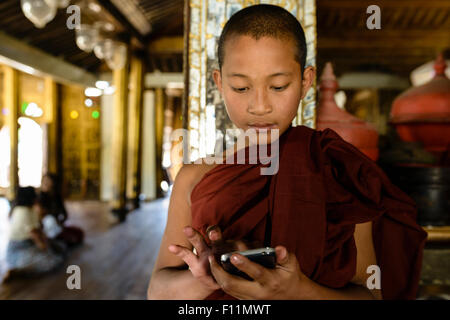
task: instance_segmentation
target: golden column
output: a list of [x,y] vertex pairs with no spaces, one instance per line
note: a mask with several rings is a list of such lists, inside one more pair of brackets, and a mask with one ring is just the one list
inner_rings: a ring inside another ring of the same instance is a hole
[[60,160],[58,154],[60,143],[59,116],[58,99],[58,88],[56,82],[52,78],[47,76],[45,79],[45,104],[46,112],[45,116],[48,130],[47,157],[47,163],[46,172],[54,174],[60,177]]
[[112,175],[113,193],[112,208],[112,212],[116,214],[120,221],[124,221],[127,212],[126,203],[126,184],[127,162],[127,122],[128,114],[127,110],[128,102],[128,60],[124,67],[121,69],[113,71],[113,84],[115,88],[113,112],[114,112],[113,128],[112,165],[113,170]]
[[182,128],[181,119],[182,118],[176,119],[177,114],[179,118],[181,109],[179,106],[179,98],[181,98],[183,94],[183,90],[178,88],[168,88],[164,91],[166,92],[167,100],[165,115],[165,133],[164,142],[165,146],[162,151],[170,153],[170,165],[167,169],[169,175],[170,183],[174,182],[176,175],[182,165],[181,160],[173,151],[174,149],[174,145],[176,145],[180,142],[171,141],[171,135],[175,129]]
[[164,176],[163,172],[162,163],[162,147],[163,139],[164,117],[164,92],[162,88],[156,88],[155,91],[155,129],[156,145],[155,143],[156,151],[156,196],[159,197],[163,196],[161,185]]
[[16,189],[19,185],[18,176],[18,123],[19,101],[19,90],[18,71],[8,66],[4,66],[4,81],[5,97],[4,101],[8,111],[6,118],[6,122],[9,128],[10,138],[10,158],[9,181],[10,182],[7,194],[7,198],[11,201],[15,199]]
[[138,58],[134,56],[131,60],[130,81],[130,98],[128,130],[128,157],[127,164],[127,198],[133,201],[134,208],[139,208],[139,197],[141,190],[141,161],[142,139],[143,91],[143,79],[144,67],[142,59]]

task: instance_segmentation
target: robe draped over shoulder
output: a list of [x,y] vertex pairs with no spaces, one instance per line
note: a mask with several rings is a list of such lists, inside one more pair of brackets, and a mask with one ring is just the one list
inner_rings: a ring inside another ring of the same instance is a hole
[[[381,291],[384,299],[415,299],[418,288],[423,250],[427,234],[416,222],[417,209],[412,199],[391,183],[382,170],[370,159],[330,129],[319,131],[302,126],[290,127],[279,138],[279,161],[278,172],[273,175],[261,175],[261,168],[266,165],[261,163],[219,164],[204,175],[191,192],[192,226],[206,237],[206,229],[212,225],[219,225],[225,239],[241,239],[263,242],[265,231],[267,213],[271,218],[271,246],[284,245],[289,252],[295,253],[302,271],[306,276],[320,284],[332,288],[341,288],[348,284],[356,272],[356,247],[354,237],[355,224],[372,221],[372,235],[377,262],[381,270]],[[220,289],[205,299],[235,299]]]

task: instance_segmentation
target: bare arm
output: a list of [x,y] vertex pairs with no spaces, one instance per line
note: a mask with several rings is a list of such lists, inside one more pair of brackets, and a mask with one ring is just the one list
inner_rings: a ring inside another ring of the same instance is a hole
[[47,239],[42,230],[38,229],[34,229],[30,232],[31,236],[31,237],[34,242],[39,249],[43,250],[47,249],[48,246]]
[[[33,241],[38,248],[42,250],[46,250],[48,246],[48,241],[46,236],[44,232],[43,231],[41,219],[37,217],[41,217],[45,216],[45,209],[38,203],[33,206],[33,211],[37,216],[33,215],[31,216],[32,218],[33,228],[30,232],[30,236]],[[39,221],[34,221],[34,219],[39,219]]]
[[192,250],[193,246],[187,239],[183,231],[184,227],[191,225],[191,213],[189,204],[187,199],[192,185],[193,174],[194,168],[189,165],[184,165],[176,177],[173,187],[169,205],[167,225],[163,236],[158,255],[149,284],[147,295],[148,299],[203,299],[215,290],[209,288],[193,276],[192,272],[188,269],[187,265],[181,258],[169,251],[168,247],[172,244],[176,244],[188,248]]
[[183,269],[174,267],[167,267],[158,270],[154,270],[152,276],[148,290],[147,296],[149,300],[184,300],[182,299],[191,300],[202,300],[212,293],[214,291],[207,288],[201,283],[193,277],[192,273],[187,269]]
[[367,273],[367,268],[371,265],[376,265],[376,259],[372,237],[372,221],[356,225],[354,236],[357,249],[357,263],[355,276],[353,278],[350,285],[342,289],[334,289],[323,286],[313,281],[308,281],[308,287],[306,299],[362,299],[369,300],[374,299],[381,300],[382,296],[381,289],[368,289],[366,283],[370,274]]

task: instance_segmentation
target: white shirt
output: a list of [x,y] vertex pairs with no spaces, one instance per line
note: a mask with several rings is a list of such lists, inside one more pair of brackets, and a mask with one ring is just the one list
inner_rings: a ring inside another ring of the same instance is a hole
[[9,239],[15,241],[20,241],[28,239],[31,239],[31,231],[34,229],[39,229],[40,225],[38,213],[33,210],[29,207],[23,206],[16,206],[13,210],[10,222],[10,232]]
[[58,234],[62,232],[62,228],[58,223],[54,216],[50,215],[46,215],[42,220],[44,231],[47,237],[52,239],[56,237]]

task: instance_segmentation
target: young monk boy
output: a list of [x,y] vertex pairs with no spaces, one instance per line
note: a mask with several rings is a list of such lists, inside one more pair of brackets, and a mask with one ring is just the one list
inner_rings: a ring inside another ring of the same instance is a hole
[[[316,77],[314,67],[305,67],[306,45],[303,30],[296,18],[279,6],[255,5],[244,9],[232,16],[223,29],[218,46],[219,69],[213,72],[214,80],[224,100],[229,117],[237,127],[243,130],[264,128],[279,129],[279,170],[273,175],[261,175],[261,164],[191,164],[183,166],[175,180],[170,201],[167,224],[148,290],[148,299],[414,299],[417,293],[423,248],[427,234],[416,224],[416,210],[414,202],[390,182],[377,165],[331,130],[317,131],[303,126],[291,127],[299,105]],[[249,243],[275,247],[277,266],[273,269],[266,268],[236,253],[230,261],[254,281],[225,272],[217,258],[219,249],[230,243],[234,249],[246,249]]]

